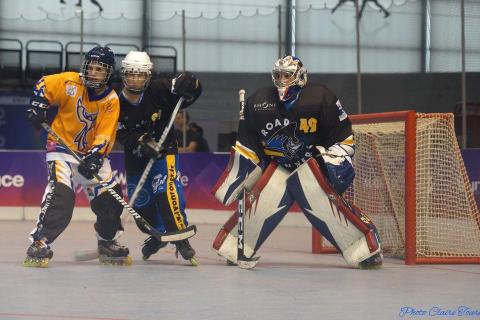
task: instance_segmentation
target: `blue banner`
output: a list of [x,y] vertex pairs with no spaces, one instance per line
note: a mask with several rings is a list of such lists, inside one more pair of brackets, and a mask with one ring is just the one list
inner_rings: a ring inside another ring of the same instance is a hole
[[468,176],[471,183],[474,194],[477,204],[480,209],[480,149],[463,149],[462,152],[462,156],[464,160]]

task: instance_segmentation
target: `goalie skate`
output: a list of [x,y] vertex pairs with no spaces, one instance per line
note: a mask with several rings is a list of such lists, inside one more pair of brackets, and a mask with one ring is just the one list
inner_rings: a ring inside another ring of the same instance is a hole
[[123,265],[128,266],[132,264],[132,259],[129,255],[129,250],[125,247],[120,245],[114,240],[98,240],[98,246],[99,260],[102,264],[109,265]]
[[24,267],[35,267],[44,268],[48,267],[49,261],[53,256],[53,252],[47,244],[43,241],[39,240],[40,241],[34,241],[31,246],[27,250],[27,257],[24,259],[23,264]]
[[380,269],[383,263],[383,254],[380,252],[360,262],[359,265],[360,269],[365,269],[363,270],[370,269]]
[[248,258],[238,259],[237,262],[237,266],[242,269],[253,269],[258,263],[260,257],[251,257],[253,258]]

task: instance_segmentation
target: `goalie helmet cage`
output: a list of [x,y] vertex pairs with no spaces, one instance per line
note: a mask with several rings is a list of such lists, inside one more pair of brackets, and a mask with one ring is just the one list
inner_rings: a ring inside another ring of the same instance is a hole
[[[480,216],[455,135],[453,114],[441,113],[421,114],[414,111],[402,111],[385,113],[354,115],[350,116],[352,121],[356,147],[354,162],[356,176],[352,185],[345,194],[345,198],[360,207],[375,223],[379,232],[383,251],[386,256],[404,258],[406,264],[439,264],[480,263]],[[338,251],[314,229],[312,235],[312,253],[329,253]]]

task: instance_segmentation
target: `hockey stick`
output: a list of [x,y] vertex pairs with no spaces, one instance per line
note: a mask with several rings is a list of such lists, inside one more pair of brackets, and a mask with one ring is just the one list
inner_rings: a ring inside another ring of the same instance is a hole
[[[156,151],[160,150],[174,122],[176,116],[185,98],[180,97],[173,111],[169,121],[162,134],[159,140],[155,146]],[[138,183],[131,197],[130,197],[128,205],[132,207],[138,195],[146,181],[148,176],[155,161],[154,159],[150,159],[146,166]],[[89,250],[75,251],[74,254],[74,259],[77,261],[85,261],[92,260],[98,258],[98,251],[93,249]],[[121,219],[122,226],[125,226],[129,219],[130,215],[123,213]]]
[[[196,231],[196,226],[192,225],[188,227],[180,232],[168,233],[161,233],[155,229],[143,218],[131,207],[127,204],[123,198],[114,190],[100,177],[98,173],[94,173],[93,177],[132,215],[137,222],[143,226],[158,240],[164,242],[176,241],[181,240],[187,239],[195,235]],[[51,128],[47,123],[41,123],[42,127],[61,145],[80,163],[78,164],[84,164],[84,161],[70,148],[66,144]]]
[[[173,111],[168,124],[165,128],[160,138],[155,147],[155,151],[158,152],[166,139],[174,122],[176,116],[185,98],[180,97]],[[131,207],[138,196],[140,191],[143,187],[146,181],[152,167],[156,159],[151,158],[147,164],[137,185],[133,193],[131,198],[129,200],[129,204]],[[123,221],[127,219],[122,219],[122,224],[127,221]]]
[[[238,238],[237,247],[237,264],[239,268],[246,269],[252,269],[257,265],[258,261],[258,257],[247,258],[244,253],[244,229],[245,207],[246,203],[245,199],[246,191],[243,189],[241,195],[238,201],[238,223],[237,240]],[[239,96],[240,108],[240,113],[242,114],[244,110],[245,106],[245,91],[246,90],[242,89],[238,92]]]

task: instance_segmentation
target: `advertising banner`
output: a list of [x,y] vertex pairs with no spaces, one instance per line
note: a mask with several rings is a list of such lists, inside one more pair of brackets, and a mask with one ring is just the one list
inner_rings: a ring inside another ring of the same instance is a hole
[[[47,170],[45,162],[45,151],[0,151],[0,206],[39,206],[47,183]],[[211,190],[226,166],[228,161],[229,154],[197,153],[193,154],[180,154],[180,180],[184,188],[188,208],[211,209],[227,209],[211,195]],[[126,195],[126,176],[124,170],[123,152],[113,152],[110,157],[112,169],[117,182],[121,184]],[[82,189],[78,188],[76,192],[76,206],[90,206]]]
[[[45,161],[45,151],[0,151],[0,206],[40,206],[45,187],[47,183],[47,171]],[[211,190],[222,173],[228,162],[229,154],[200,153],[180,154],[180,180],[183,186],[188,208],[197,209],[209,209],[226,210],[213,196]],[[480,149],[469,149],[462,152],[473,189],[477,203],[480,204]],[[110,158],[113,171],[117,182],[121,184],[126,195],[126,176],[124,171],[123,152],[113,152]],[[77,188],[76,206],[90,206],[81,188]],[[234,204],[229,209],[234,210]]]

